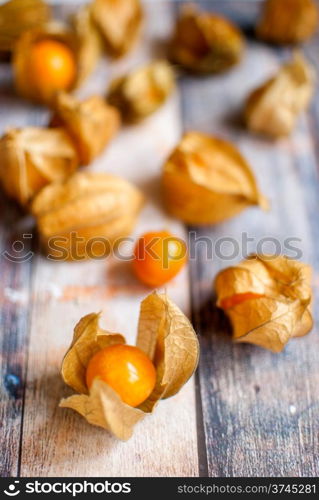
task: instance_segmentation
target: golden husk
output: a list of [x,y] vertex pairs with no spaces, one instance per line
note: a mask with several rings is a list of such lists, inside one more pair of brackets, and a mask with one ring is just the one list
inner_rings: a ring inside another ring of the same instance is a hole
[[112,334],[99,329],[99,315],[93,314],[84,317],[78,324],[75,329],[73,341],[63,361],[61,371],[64,382],[81,394],[71,396],[61,401],[60,406],[73,409],[82,415],[90,423],[104,428],[121,440],[128,440],[132,435],[135,424],[153,411],[159,400],[172,396],[178,392],[191,376],[197,367],[199,354],[199,347],[196,335],[189,321],[176,305],[164,294],[153,292],[142,301],[139,320],[137,340],[136,345],[145,352],[154,364],[157,371],[157,379],[155,387],[149,398],[137,408],[129,406],[123,402],[114,390],[101,380],[95,379],[89,392],[85,382],[86,368],[91,357],[100,349],[112,344],[126,342],[120,334]]
[[283,256],[252,255],[237,265],[221,271],[217,276],[215,282],[215,287],[217,295],[217,306],[222,307],[223,301],[241,294],[257,294],[257,298],[251,298],[226,309],[225,311],[231,322],[233,330],[233,337],[236,342],[245,342],[255,344],[275,352],[280,352],[291,338],[305,335],[311,330],[313,323],[311,312],[312,291],[311,286],[311,270],[310,266]]
[[137,40],[140,34],[143,17],[143,12],[140,0],[93,0],[92,7],[92,16],[103,38],[106,49],[111,56],[115,57],[119,57],[129,52]]
[[272,137],[278,137],[287,135],[292,131],[301,112],[305,110],[309,104],[314,91],[315,81],[315,75],[312,67],[304,58],[302,54],[296,53],[291,61],[282,66],[277,75],[272,78],[254,91],[248,98],[245,108],[245,118],[248,128],[252,131]]
[[37,193],[41,188],[54,181],[62,181],[72,174],[78,168],[78,157],[73,144],[67,133],[62,129],[45,129],[33,127],[27,127],[22,129],[10,129],[0,140],[0,178],[2,186],[7,195],[25,206]]
[[11,52],[17,39],[27,30],[34,28],[37,28],[49,21],[51,14],[49,6],[43,0],[10,0],[1,5],[0,6],[0,52]]
[[189,71],[200,73],[216,73],[223,72],[239,62],[242,56],[244,49],[244,39],[239,29],[228,20],[218,15],[207,12],[200,12],[192,5],[187,5],[182,10],[176,24],[175,31],[171,44],[171,56],[174,61]]
[[153,113],[162,105],[171,93],[174,87],[175,80],[173,71],[171,67],[167,62],[159,60],[151,63],[136,70],[127,75],[117,79],[112,82],[109,90],[108,97],[109,102],[120,110],[123,120],[127,122],[136,122],[141,120]]
[[60,260],[81,260],[89,258],[101,258],[106,256],[121,238],[130,234],[136,222],[137,217],[143,205],[144,199],[139,190],[125,180],[118,177],[102,173],[95,173],[81,172],[72,176],[64,183],[55,183],[43,189],[34,200],[31,209],[37,220],[38,230],[43,248],[51,257]]
[[256,29],[258,37],[269,42],[279,44],[296,44],[305,41],[313,35],[318,25],[318,12],[316,4],[313,0],[266,0],[264,3],[262,17]]
[[108,105],[102,97],[98,96],[93,96],[79,102],[75,97],[66,93],[59,93],[55,102],[55,114],[52,121],[53,125],[61,126],[65,128],[72,138],[77,149],[81,165],[87,165],[93,161],[104,149],[117,132],[120,126],[120,116],[118,111],[115,107]]
[[[77,40],[74,32],[65,25],[58,22],[51,22],[41,27],[37,27],[22,34],[16,44],[13,56],[13,65],[15,77],[15,85],[18,93],[23,97],[31,100],[37,102],[50,105],[55,97],[51,93],[51,91],[47,92],[45,88],[41,89],[35,87],[32,80],[33,76],[30,71],[29,60],[30,50],[35,43],[43,39],[52,39],[64,43],[74,53],[74,60],[78,63],[78,58],[77,54],[78,46]],[[77,86],[77,80],[73,85],[71,90]]]
[[258,190],[254,176],[246,161],[232,144],[224,140],[197,132],[187,132],[165,163],[162,180],[165,205],[171,214],[189,224],[215,224],[236,215],[249,206],[258,205],[265,209],[269,206],[267,201]]

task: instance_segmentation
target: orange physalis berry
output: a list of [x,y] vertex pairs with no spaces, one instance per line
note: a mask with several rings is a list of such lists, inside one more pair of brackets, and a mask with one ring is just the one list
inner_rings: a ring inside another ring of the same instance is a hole
[[95,378],[99,378],[112,388],[119,395],[123,402],[133,407],[136,407],[146,400],[152,392],[155,386],[156,380],[156,370],[152,362],[142,350],[136,347],[123,344],[117,344],[105,348],[99,351],[91,358],[87,367],[86,376],[86,382],[89,389]]
[[249,300],[264,297],[264,295],[251,292],[247,292],[247,293],[236,294],[232,296],[222,299],[220,305],[221,308],[226,310],[242,303]]

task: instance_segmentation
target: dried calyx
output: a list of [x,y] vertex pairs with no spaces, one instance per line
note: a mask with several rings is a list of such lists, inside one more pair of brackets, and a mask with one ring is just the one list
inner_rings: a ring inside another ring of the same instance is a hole
[[152,412],[160,400],[173,396],[179,391],[191,376],[196,368],[198,362],[199,348],[196,335],[189,321],[176,305],[165,295],[154,293],[145,298],[141,305],[136,345],[152,360],[157,372],[156,383],[154,389],[148,398],[136,408],[127,405],[111,387],[96,377],[89,391],[86,384],[86,369],[92,356],[107,346],[126,342],[120,334],[112,334],[101,329],[99,325],[99,315],[91,314],[84,317],[76,326],[72,343],[64,358],[61,372],[65,383],[72,387],[79,394],[71,396],[61,401],[60,406],[73,409],[78,412],[90,423],[104,428],[123,441],[131,438],[135,424]]
[[311,330],[313,323],[311,312],[312,291],[311,286],[311,268],[303,263],[281,256],[259,255],[253,255],[237,265],[221,271],[217,276],[215,282],[215,287],[217,295],[217,306],[224,309],[231,322],[233,330],[233,337],[236,342],[243,342],[252,343],[276,352],[280,352],[291,338],[304,336]]

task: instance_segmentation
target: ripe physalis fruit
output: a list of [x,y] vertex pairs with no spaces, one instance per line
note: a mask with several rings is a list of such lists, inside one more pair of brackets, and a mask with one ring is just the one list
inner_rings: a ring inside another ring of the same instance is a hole
[[243,36],[238,28],[228,20],[218,15],[207,12],[200,12],[192,5],[187,5],[182,9],[181,14],[176,24],[175,31],[171,44],[171,55],[172,59],[186,69],[193,72],[200,73],[216,73],[223,72],[239,62],[242,56],[244,48],[244,41]]
[[10,129],[0,140],[0,181],[5,193],[25,207],[31,200],[43,187],[55,181],[62,181],[74,173],[78,166],[78,156],[72,141],[67,133],[62,128],[49,129],[30,127],[19,129]]
[[17,43],[14,51],[13,62],[15,77],[15,82],[18,93],[24,97],[41,103],[50,104],[58,91],[68,91],[73,89],[77,85],[78,71],[77,46],[74,33],[58,23],[51,23],[36,29],[30,30],[22,34]]
[[[125,346],[125,339],[121,335],[110,333],[99,328],[99,314],[90,314],[81,319],[75,327],[73,341],[63,360],[61,372],[64,382],[70,386],[78,393],[61,401],[60,406],[73,409],[79,413],[90,423],[104,428],[123,441],[129,439],[132,435],[135,424],[153,411],[160,400],[175,395],[189,379],[197,367],[199,354],[199,347],[197,337],[189,321],[176,305],[164,294],[152,293],[142,301],[139,318],[136,348]],[[133,372],[139,379],[135,388],[130,376]],[[155,386],[151,391],[154,381],[153,366],[156,372]],[[139,399],[139,405],[133,407]],[[128,364],[133,364],[128,369]],[[104,362],[107,357],[108,363]]]
[[313,35],[318,25],[318,12],[315,0],[265,0],[263,8],[262,16],[256,29],[258,36],[262,39],[272,43],[281,44],[295,44],[303,42]]
[[91,7],[92,17],[102,36],[106,49],[111,56],[116,57],[122,56],[131,50],[139,36],[143,19],[143,13],[140,0],[93,0]]
[[245,342],[255,344],[275,352],[280,352],[291,338],[304,336],[312,329],[313,323],[311,311],[312,292],[311,287],[311,268],[307,265],[284,256],[258,255],[252,255],[235,266],[230,267],[220,272],[217,276],[215,282],[215,288],[217,296],[217,306],[223,309],[231,321],[233,332],[233,339],[237,342]]
[[155,387],[156,379],[156,371],[152,362],[142,350],[134,346],[130,346],[123,344],[118,344],[103,348],[95,354],[90,360],[87,367],[86,376],[87,387],[90,389],[95,378],[101,380],[110,386],[120,397],[123,402],[133,407],[137,407],[149,397]]
[[171,93],[174,87],[175,80],[174,73],[170,65],[165,61],[158,60],[147,65],[134,70],[127,75],[116,79],[111,83],[108,95],[109,102],[120,110],[123,120],[127,122],[136,122],[145,118],[153,113],[164,103]]
[[187,261],[187,249],[184,241],[167,231],[159,231],[157,232],[149,232],[140,237],[137,242],[134,253],[133,268],[135,274],[141,282],[151,287],[159,287],[166,283],[176,276],[185,265]]
[[106,257],[110,252],[122,239],[130,234],[136,222],[139,213],[144,203],[144,198],[140,191],[127,181],[119,177],[102,173],[83,172],[72,175],[66,182],[53,183],[42,190],[33,201],[31,209],[36,219],[40,239],[43,249],[50,257],[59,260],[80,260]]
[[119,129],[120,123],[120,115],[116,108],[107,104],[105,100],[99,96],[92,96],[82,101],[80,101],[71,95],[61,91],[58,95],[54,105],[55,113],[52,120],[52,125],[64,127],[68,132],[74,141],[75,146],[78,152],[81,165],[87,165],[93,161],[104,149]]
[[216,224],[236,215],[249,206],[258,205],[265,209],[269,206],[267,201],[258,190],[255,178],[248,164],[237,149],[230,143],[224,140],[197,132],[187,132],[165,163],[162,177],[164,200],[168,211],[174,216],[189,224]]
[[287,135],[292,131],[301,112],[306,109],[314,92],[315,80],[315,76],[313,68],[300,53],[295,53],[293,59],[282,66],[277,74],[252,92],[247,100],[245,108],[245,120],[249,129],[255,132],[272,137],[278,137]]

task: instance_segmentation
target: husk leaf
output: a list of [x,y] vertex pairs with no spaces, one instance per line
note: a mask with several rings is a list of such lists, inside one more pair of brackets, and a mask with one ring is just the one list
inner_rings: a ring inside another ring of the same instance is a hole
[[118,57],[122,56],[131,50],[138,38],[140,33],[143,19],[143,12],[140,0],[93,0],[92,7],[92,16],[101,34],[104,41],[105,47],[109,54],[114,57]]
[[93,96],[82,101],[78,101],[76,98],[69,94],[62,92],[58,95],[55,104],[55,115],[53,118],[53,123],[65,127],[73,140],[79,155],[81,165],[87,165],[93,161],[103,150],[119,129],[120,123],[120,115],[116,108],[107,104],[103,98],[99,96]]
[[174,61],[186,69],[193,72],[200,73],[216,73],[223,72],[239,62],[242,56],[244,49],[244,39],[239,29],[228,20],[218,15],[207,12],[199,12],[194,5],[186,5],[181,11],[180,17],[177,21],[173,38],[171,44],[171,56]]
[[127,122],[137,122],[148,116],[157,110],[165,101],[171,93],[174,87],[174,73],[170,65],[165,61],[158,60],[136,70],[127,75],[114,80],[111,84],[108,95],[109,102],[120,110],[123,120]]
[[38,27],[48,22],[51,16],[51,12],[49,6],[42,0],[10,0],[0,5],[0,52],[10,52],[13,50],[16,40],[27,30]]
[[238,302],[224,310],[233,326],[233,337],[236,342],[246,342],[255,344],[275,352],[280,352],[291,338],[306,335],[312,327],[311,303],[312,299],[311,280],[311,268],[303,263],[281,256],[253,255],[236,266],[225,269],[218,274],[215,281],[215,287],[217,295],[217,306],[223,308],[224,301],[242,294],[252,294],[249,299]]
[[[53,237],[59,237],[59,247],[66,250],[63,257],[72,260],[80,260],[91,257],[97,258],[106,255],[118,239],[128,235],[132,230],[144,202],[144,197],[135,187],[125,180],[115,176],[101,173],[86,173],[82,172],[72,176],[64,183],[55,183],[43,189],[34,200],[31,209],[37,220],[38,229],[44,250],[48,251],[52,257],[62,258],[61,251],[55,252],[49,243]],[[91,255],[87,253],[87,245],[89,240],[99,239],[95,245]],[[74,233],[78,237],[82,241],[74,241]]]
[[67,133],[62,129],[45,129],[33,127],[27,127],[22,129],[10,129],[0,140],[0,178],[2,186],[7,195],[25,206],[37,193],[40,189],[51,182],[64,180],[74,172],[78,166],[78,157],[72,142]]
[[312,67],[304,58],[301,53],[296,53],[291,61],[282,66],[277,75],[255,90],[248,98],[245,109],[245,117],[248,128],[252,131],[270,136],[275,138],[289,134],[292,131],[301,112],[306,109],[314,92],[315,82],[315,75]]
[[311,37],[314,33],[318,24],[318,13],[316,3],[312,0],[265,0],[263,7],[262,17],[256,28],[257,36],[262,39],[272,43],[281,44],[294,44],[302,42]]
[[214,224],[236,215],[249,206],[258,205],[265,209],[268,209],[268,202],[259,191],[253,174],[248,164],[232,144],[226,141],[197,132],[187,132],[164,165],[162,182],[165,203],[168,210],[171,214],[189,224]]
[[[60,406],[71,408],[83,415],[89,423],[105,428],[120,439],[127,440],[132,435],[135,424],[144,418],[146,414],[152,412],[159,400],[176,394],[192,375],[197,366],[199,349],[196,335],[190,323],[176,305],[164,294],[152,293],[142,302],[138,329],[137,346],[145,352],[153,362],[157,371],[157,381],[153,392],[147,400],[137,408],[133,408],[122,402],[118,395],[105,383],[97,379],[93,383],[88,396],[85,381],[86,368],[90,358],[100,348],[104,347],[107,342],[117,342],[117,336],[101,331],[98,324],[98,315],[92,314],[83,318],[76,327],[73,342],[63,361],[61,374],[66,383],[82,394],[72,396],[61,401]],[[120,335],[120,343],[124,340]]]

